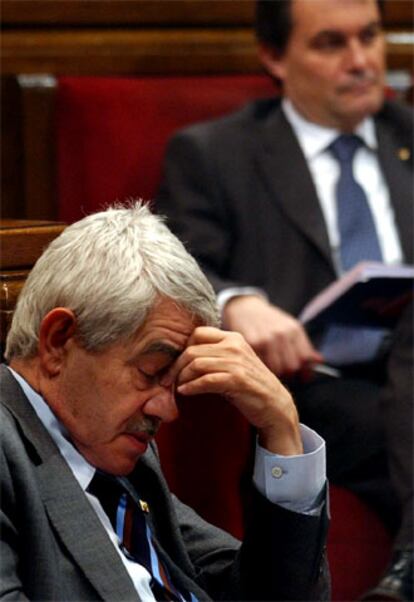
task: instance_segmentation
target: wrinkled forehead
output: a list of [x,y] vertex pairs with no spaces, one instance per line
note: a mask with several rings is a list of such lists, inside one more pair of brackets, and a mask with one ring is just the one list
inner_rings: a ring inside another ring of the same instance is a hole
[[169,299],[162,299],[156,303],[148,315],[143,325],[138,329],[133,338],[132,344],[136,351],[140,353],[147,352],[147,350],[169,353],[172,355],[178,351],[182,351],[186,346],[188,340],[196,327],[200,325],[199,320],[192,315],[188,310]]

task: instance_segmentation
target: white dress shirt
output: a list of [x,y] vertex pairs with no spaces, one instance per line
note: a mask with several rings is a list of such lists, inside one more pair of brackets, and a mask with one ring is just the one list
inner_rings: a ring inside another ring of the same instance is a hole
[[[308,121],[297,112],[290,100],[286,98],[282,102],[282,109],[287,119],[292,126],[309,167],[324,217],[330,242],[332,255],[335,265],[339,265],[337,261],[340,242],[337,219],[335,186],[340,174],[339,164],[328,149],[329,145],[342,133],[338,130],[321,126]],[[377,232],[384,263],[391,264],[401,263],[403,259],[402,250],[395,221],[394,211],[391,205],[389,192],[378,161],[377,153],[378,145],[375,130],[375,125],[372,118],[366,118],[356,129],[354,133],[360,137],[364,143],[357,150],[354,157],[353,166],[354,177],[364,190],[370,207]]]
[[[300,425],[304,448],[304,455],[286,457],[271,453],[257,445],[254,475],[254,482],[259,491],[271,501],[279,504],[291,510],[308,514],[318,514],[320,509],[319,497],[324,488],[326,477],[325,443],[319,435],[304,425]],[[25,379],[9,367],[9,369],[19,384],[40,420],[54,441],[88,499],[107,533],[131,578],[138,593],[143,602],[154,602],[154,597],[150,588],[151,576],[143,566],[127,558],[121,551],[119,539],[114,530],[98,499],[86,491],[95,473],[95,469],[77,450],[70,441],[68,432],[58,420],[44,399],[29,385]]]
[[[329,238],[333,262],[339,276],[340,272],[338,259],[340,240],[337,221],[335,186],[339,177],[340,169],[338,162],[327,148],[342,132],[322,126],[306,120],[295,108],[289,99],[283,98],[282,109],[295,134],[307,162],[323,214]],[[389,192],[378,161],[377,152],[378,145],[373,118],[367,118],[356,128],[355,132],[365,143],[356,151],[353,165],[354,177],[364,190],[372,213],[384,262],[388,264],[398,264],[403,262],[403,254],[395,221],[394,211],[391,205]],[[226,303],[235,296],[257,294],[267,297],[262,289],[243,287],[232,287],[221,291],[218,295],[219,306],[222,311]]]

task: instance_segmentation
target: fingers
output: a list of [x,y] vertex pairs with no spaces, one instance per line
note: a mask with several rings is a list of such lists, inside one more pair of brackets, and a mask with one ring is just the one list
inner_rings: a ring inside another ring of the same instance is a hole
[[198,327],[193,333],[188,342],[187,347],[177,360],[169,373],[168,378],[176,381],[177,389],[180,394],[184,389],[184,385],[198,379],[198,387],[203,383],[210,389],[201,392],[217,392],[217,388],[222,380],[218,375],[222,372],[226,374],[241,372],[244,366],[248,365],[247,356],[253,358],[254,354],[240,334],[225,332],[215,328],[207,327]]
[[215,328],[205,327],[200,327],[195,329],[188,342],[187,347],[177,360],[169,374],[169,378],[175,378],[178,392],[188,391],[207,392],[219,392],[223,394],[235,393],[239,390],[246,390],[258,377],[258,373],[268,371],[251,348],[239,333],[221,331]]
[[300,371],[309,364],[322,361],[322,357],[313,346],[300,322],[292,316],[280,309],[270,304],[263,298],[251,296],[237,298],[229,302],[225,309],[225,321],[228,327],[242,333],[248,343],[271,370],[279,376],[286,376]]
[[286,324],[284,329],[280,327],[274,338],[268,343],[268,347],[270,356],[268,365],[272,369],[274,369],[276,374],[283,375],[290,375],[300,371],[309,364],[322,361],[322,357],[313,346],[301,324],[294,319],[292,324]]
[[226,397],[258,431],[260,437],[268,449],[277,453],[301,453],[301,442],[299,433],[297,412],[290,394],[283,386],[274,374],[269,370],[239,333],[221,331],[215,328],[198,327],[190,337],[187,347],[176,361],[168,376],[175,379],[177,392],[183,395],[194,395],[208,393],[216,393]]
[[239,333],[221,331],[217,329],[206,327],[198,327],[188,341],[188,346],[176,361],[169,375],[175,378],[178,392],[185,395],[200,393],[219,393],[226,396],[242,406],[249,403],[254,399],[256,404],[261,400],[274,402],[284,388],[275,376],[263,363]]

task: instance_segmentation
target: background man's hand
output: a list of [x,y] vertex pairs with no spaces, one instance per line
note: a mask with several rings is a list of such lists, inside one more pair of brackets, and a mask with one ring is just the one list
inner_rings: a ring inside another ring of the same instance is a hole
[[234,297],[226,303],[223,313],[223,324],[230,330],[240,332],[266,365],[278,376],[287,376],[307,368],[309,364],[323,362],[323,357],[313,346],[300,322],[291,315],[272,305],[265,299],[259,296],[247,295]]
[[185,395],[194,395],[208,393],[216,393],[225,396],[246,418],[258,431],[260,444],[271,452],[286,455],[303,454],[297,410],[290,394],[271,371],[263,363],[239,333],[229,332],[209,327],[200,327],[195,329],[188,342],[187,347],[177,360],[172,369],[166,377],[169,381],[175,379],[178,393]]

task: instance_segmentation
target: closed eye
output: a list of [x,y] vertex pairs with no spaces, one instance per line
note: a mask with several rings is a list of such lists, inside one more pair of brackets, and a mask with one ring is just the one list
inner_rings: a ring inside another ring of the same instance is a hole
[[159,370],[158,370],[154,373],[147,372],[145,371],[138,367],[138,371],[150,384],[154,384],[158,383],[169,370],[171,366],[171,362],[168,365]]

